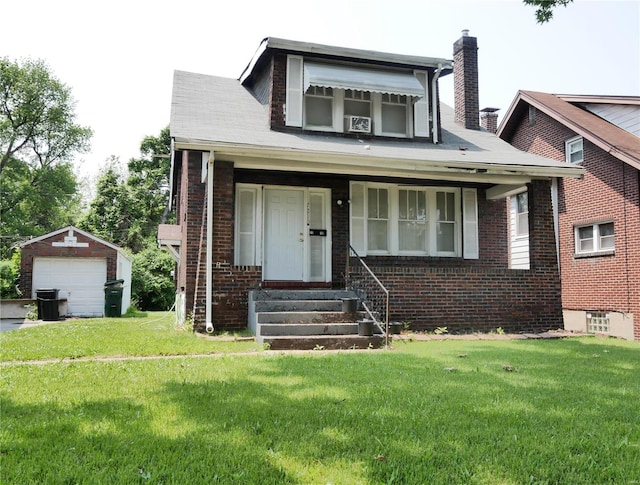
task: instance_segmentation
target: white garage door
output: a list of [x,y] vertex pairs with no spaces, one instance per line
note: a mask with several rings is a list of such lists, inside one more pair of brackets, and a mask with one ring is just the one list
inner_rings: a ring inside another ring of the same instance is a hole
[[67,314],[74,316],[102,316],[104,312],[104,284],[106,280],[106,259],[80,258],[62,258],[43,257],[34,259],[33,272],[33,297],[36,298],[36,289],[59,288],[58,298],[67,298],[68,308]]

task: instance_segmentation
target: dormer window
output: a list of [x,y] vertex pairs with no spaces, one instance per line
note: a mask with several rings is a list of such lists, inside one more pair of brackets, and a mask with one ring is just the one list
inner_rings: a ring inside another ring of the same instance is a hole
[[390,94],[382,94],[381,107],[381,119],[382,125],[381,130],[382,134],[392,136],[406,136],[410,131],[410,120],[408,117],[408,97],[404,95]]
[[428,75],[426,71],[402,71],[315,62],[309,62],[298,56],[288,56],[287,103],[285,108],[286,126],[300,126],[308,130],[342,133],[363,133],[379,136],[410,138],[416,133],[420,136],[429,136],[429,121],[428,96],[429,92]]
[[314,127],[320,129],[331,129],[333,126],[333,88],[319,87],[311,86],[305,96],[306,127]]

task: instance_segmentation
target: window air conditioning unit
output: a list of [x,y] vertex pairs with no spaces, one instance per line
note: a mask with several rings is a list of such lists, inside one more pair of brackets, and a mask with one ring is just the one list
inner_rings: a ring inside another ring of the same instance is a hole
[[371,118],[362,116],[348,116],[348,132],[356,132],[371,133]]

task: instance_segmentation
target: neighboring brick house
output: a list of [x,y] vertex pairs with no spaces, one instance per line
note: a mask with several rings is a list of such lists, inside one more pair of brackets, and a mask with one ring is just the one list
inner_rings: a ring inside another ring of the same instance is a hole
[[[197,331],[247,327],[248,291],[255,288],[294,288],[344,287],[350,244],[390,291],[391,320],[409,322],[417,330],[446,326],[449,332],[488,331],[501,327],[508,331],[543,331],[562,327],[550,186],[555,177],[581,177],[583,169],[517,150],[479,126],[477,40],[465,33],[454,45],[454,60],[383,53],[266,37],[238,80],[179,71],[175,71],[170,128],[174,148],[172,164],[172,202],[177,213],[178,228],[160,227],[159,244],[171,248],[177,261],[176,279]],[[524,185],[529,188],[531,270],[515,270],[508,267],[507,217],[504,200],[513,188]],[[439,102],[438,80],[454,72],[456,111]]]
[[[558,95],[520,90],[498,128],[498,136],[520,150],[584,168],[584,179],[563,179],[552,185],[552,198],[556,201],[554,209],[559,252],[564,320],[566,329],[608,334],[640,341],[640,97]],[[526,218],[522,203],[517,203],[513,220]],[[516,196],[526,200],[526,191]]]

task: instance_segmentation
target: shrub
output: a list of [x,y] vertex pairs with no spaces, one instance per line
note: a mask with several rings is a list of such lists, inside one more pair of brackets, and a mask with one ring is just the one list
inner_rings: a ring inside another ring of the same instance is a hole
[[168,253],[151,245],[133,256],[132,275],[132,301],[138,309],[144,311],[155,311],[168,310],[173,305],[175,297],[175,289],[172,274],[175,264],[172,258]]
[[20,297],[18,286],[20,274],[20,268],[21,254],[20,250],[15,250],[10,260],[0,260],[0,298],[5,299],[11,299]]

